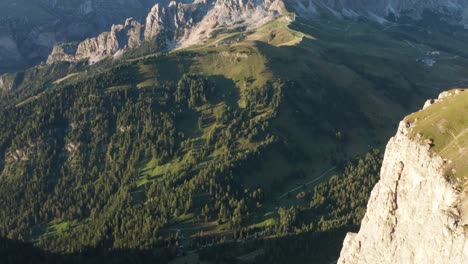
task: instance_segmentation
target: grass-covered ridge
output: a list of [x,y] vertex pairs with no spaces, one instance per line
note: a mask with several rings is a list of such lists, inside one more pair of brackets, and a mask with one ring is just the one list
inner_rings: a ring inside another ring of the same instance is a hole
[[460,89],[455,89],[444,93],[444,96],[435,103],[426,108],[407,117],[405,120],[412,124],[410,137],[432,145],[431,150],[435,153],[448,160],[445,170],[446,174],[454,179],[456,184],[460,184],[461,188],[466,188],[468,181],[468,90]]

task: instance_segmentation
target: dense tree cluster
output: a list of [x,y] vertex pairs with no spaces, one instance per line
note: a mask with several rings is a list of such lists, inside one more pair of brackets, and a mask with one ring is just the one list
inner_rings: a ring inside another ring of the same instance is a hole
[[364,215],[371,190],[378,181],[383,157],[379,150],[373,150],[362,157],[347,163],[343,169],[343,175],[339,176],[335,175],[330,178],[327,183],[322,183],[316,186],[313,191],[299,193],[300,199],[304,199],[309,202],[309,206],[300,205],[289,208],[279,208],[280,222],[280,231],[283,233],[297,233],[313,231],[326,231],[347,226],[353,228],[358,227]]
[[377,150],[373,150],[361,158],[349,161],[343,168],[343,174],[339,176],[333,176],[329,180],[314,187],[313,191],[305,193],[304,199],[308,204],[278,209],[279,221],[277,225],[272,227],[250,229],[244,229],[236,234],[236,239],[245,242],[227,244],[214,238],[210,242],[218,245],[201,251],[200,260],[215,260],[219,263],[235,263],[236,256],[256,252],[254,263],[304,263],[312,260],[318,263],[328,263],[336,261],[339,255],[343,240],[347,232],[357,230],[363,217],[371,190],[379,179],[379,173],[382,161],[382,154]]

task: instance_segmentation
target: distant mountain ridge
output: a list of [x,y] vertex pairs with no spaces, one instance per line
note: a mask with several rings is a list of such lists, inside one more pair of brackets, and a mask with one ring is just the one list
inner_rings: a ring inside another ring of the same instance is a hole
[[307,0],[305,1],[291,1],[292,3],[296,2],[305,7],[308,7],[308,12],[314,12],[317,8],[324,7],[346,17],[367,16],[384,18],[390,15],[393,15],[397,17],[404,15],[417,19],[426,11],[431,11],[435,13],[452,16],[453,22],[461,22],[466,23],[465,19],[467,14],[468,1],[464,0],[377,0],[373,1],[359,0],[341,0],[337,1],[331,0]]
[[[468,25],[468,0],[432,0],[428,1],[418,0],[405,1],[399,0],[379,0],[370,2],[362,0],[279,0],[275,1],[241,0],[190,0],[184,1],[152,0],[111,1],[107,0],[65,1],[47,0],[34,1],[28,0],[12,1],[8,0],[0,3],[0,73],[23,69],[45,59],[58,42],[81,41],[85,38],[96,36],[110,29],[113,24],[122,23],[128,18],[132,17],[144,26],[137,25],[132,30],[133,41],[137,33],[142,36],[132,44],[139,44],[140,40],[152,38],[164,31],[169,35],[168,41],[172,47],[193,45],[205,39],[213,28],[229,24],[239,23],[252,28],[280,14],[284,6],[302,16],[317,17],[324,11],[329,11],[338,16],[349,18],[364,17],[383,23],[390,17],[408,16],[418,20],[426,10],[443,16],[446,21],[457,24]],[[72,60],[86,58],[97,61],[104,57],[112,55],[126,46],[131,48],[125,40],[116,43],[115,39],[101,36],[101,40],[92,40],[83,45],[81,52],[70,57],[70,50],[65,49],[63,55],[59,47],[54,53],[58,56],[53,56],[52,60]],[[72,51],[77,53],[77,45]],[[117,28],[115,32],[123,33]]]
[[394,20],[405,16],[415,20],[419,19],[428,11],[441,16],[447,22],[465,26],[468,7],[468,1],[464,0],[448,1],[434,0],[430,1],[414,0],[410,1],[388,0],[381,0],[370,3],[360,0],[353,1],[349,0],[334,1],[326,0],[310,0],[306,1],[296,0],[267,0],[263,1],[253,0],[198,0],[186,2],[174,1],[156,3],[147,15],[145,21],[129,19],[122,25],[113,25],[110,32],[105,32],[94,38],[88,39],[80,43],[61,45],[56,46],[48,59],[48,63],[59,61],[73,61],[88,59],[91,64],[111,56],[119,56],[126,50],[136,48],[144,41],[150,41],[158,37],[168,50],[204,43],[216,30],[240,30],[255,29],[276,18],[290,14],[288,9],[304,17],[315,18],[320,17],[323,12],[330,12],[336,16],[346,18],[353,18],[364,17],[382,23],[387,22],[391,16]]
[[107,0],[87,0],[83,1],[69,0],[65,1],[47,0],[5,0],[0,2],[0,72],[19,70],[26,68],[42,60],[48,56],[56,43],[67,41],[80,41],[87,37],[94,36],[106,30],[113,24],[131,17],[139,18],[144,16],[153,4],[155,0],[119,0],[115,1]]
[[149,41],[158,38],[162,41],[168,50],[202,43],[210,37],[215,30],[224,29],[253,29],[261,26],[287,12],[281,0],[267,0],[263,1],[247,0],[214,0],[198,1],[190,3],[185,3],[174,1],[167,3],[158,3],[152,7],[146,18],[145,24],[129,18],[123,25],[113,25],[110,32],[105,32],[94,38],[88,39],[80,43],[60,45],[56,46],[48,59],[48,63],[53,63],[57,61],[73,61],[88,59],[91,64],[110,56],[117,56],[126,50],[136,48],[144,41]]

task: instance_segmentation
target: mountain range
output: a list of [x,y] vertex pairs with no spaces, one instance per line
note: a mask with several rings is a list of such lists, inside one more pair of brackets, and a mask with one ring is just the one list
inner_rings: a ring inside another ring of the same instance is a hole
[[[163,33],[168,48],[185,47],[205,41],[213,29],[220,26],[235,28],[247,27],[251,28],[260,26],[284,12],[287,5],[299,15],[305,17],[318,17],[322,13],[327,11],[338,17],[356,18],[363,17],[380,23],[391,22],[404,18],[417,20],[430,13],[437,14],[450,23],[465,25],[468,2],[463,0],[451,1],[435,0],[429,1],[415,0],[411,1],[383,0],[371,2],[351,0],[335,1],[312,0],[308,1],[295,0],[279,1],[243,1],[163,1],[155,3],[149,0],[139,1],[80,1],[61,3],[54,1],[44,1],[36,2],[24,0],[20,1],[7,1],[2,4],[3,15],[0,30],[0,61],[4,65],[0,71],[9,71],[26,67],[45,59],[49,56],[55,44],[73,41],[79,43],[70,43],[63,47],[56,47],[48,60],[78,60],[84,58],[92,58],[91,61],[98,60],[104,56],[111,56],[125,48],[133,48],[140,45],[141,41],[153,38]],[[85,38],[95,36],[110,29],[110,32],[95,38],[91,38],[79,44]],[[135,18],[130,24],[124,20],[131,17]]]
[[[437,219],[428,227],[437,229],[437,238],[443,237],[442,223],[457,221],[457,217],[440,211],[440,196],[416,198],[444,179],[451,182],[464,178],[463,158],[464,130],[463,114],[452,114],[464,108],[462,90],[454,90],[462,99],[442,99],[428,101],[425,109],[399,122],[405,115],[418,110],[425,101],[452,87],[466,87],[468,80],[468,33],[464,24],[465,1],[305,1],[257,0],[137,1],[29,1],[5,3],[7,21],[24,21],[4,31],[1,53],[4,74],[0,75],[0,224],[0,242],[6,249],[1,255],[15,263],[22,248],[41,259],[38,263],[152,262],[171,263],[303,263],[313,260],[325,264],[339,260],[344,263],[378,259],[386,248],[398,249],[417,226],[409,220],[411,215],[422,218],[416,223]],[[431,173],[435,181],[421,181],[422,169],[444,161],[448,169]],[[385,144],[399,126],[398,133],[383,156]],[[424,208],[416,210],[412,200],[424,201]],[[436,188],[460,188],[457,184],[445,183]],[[460,213],[456,203],[443,208]],[[422,216],[430,209],[433,217],[428,220]],[[420,235],[421,240],[430,244],[430,236]],[[422,189],[410,194],[417,182]],[[450,238],[441,242],[447,250]],[[408,150],[413,146],[420,146],[418,152]],[[459,233],[463,227],[449,227]],[[399,172],[400,161],[407,165]],[[434,162],[425,159],[437,155]]]

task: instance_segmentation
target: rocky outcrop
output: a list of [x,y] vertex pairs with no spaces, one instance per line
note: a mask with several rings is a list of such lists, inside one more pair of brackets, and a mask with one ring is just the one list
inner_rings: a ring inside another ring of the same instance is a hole
[[[157,3],[151,10],[148,15],[146,19],[145,33],[144,34],[146,40],[150,40],[156,37],[162,33],[173,33],[170,35],[178,35],[178,31],[184,28],[189,28],[193,26],[193,22],[194,18],[191,13],[192,8],[185,8],[189,5],[184,5],[175,1],[171,1],[167,6]],[[193,6],[200,12],[207,8],[207,2],[202,2],[198,3],[194,3]],[[188,22],[185,17],[189,17],[190,19]]]
[[108,56],[112,56],[122,49],[134,48],[139,46],[141,42],[141,33],[142,27],[139,22],[128,18],[124,25],[113,25],[110,32],[104,32],[97,37],[88,39],[78,45],[77,51],[75,56],[77,60],[90,58],[90,64],[99,61]]
[[79,43],[63,43],[61,44],[55,45],[51,53],[48,58],[47,63],[52,64],[50,63],[61,61],[75,61],[75,55],[77,50],[78,44]]
[[[466,228],[468,224],[468,194],[462,186],[448,176],[445,168],[450,161],[443,158],[432,150],[434,141],[430,139],[422,140],[410,136],[415,125],[407,121],[402,121],[396,135],[388,143],[381,172],[381,178],[373,190],[368,205],[366,214],[362,222],[361,228],[358,234],[349,233],[345,240],[338,264],[360,263],[468,263],[468,242]],[[438,100],[445,98],[442,94]]]
[[213,8],[206,13],[202,20],[189,30],[186,30],[185,34],[180,38],[179,45],[181,47],[185,47],[199,43],[204,41],[210,37],[214,30],[226,28],[235,28],[243,30],[255,29],[269,22],[285,13],[285,8],[283,0],[265,0],[261,1],[249,0],[217,0],[214,4]]
[[185,4],[172,1],[168,3],[156,3],[147,15],[145,26],[133,19],[127,19],[124,25],[113,25],[110,32],[105,32],[94,38],[90,38],[78,44],[75,49],[69,49],[68,53],[62,46],[70,46],[71,44],[62,44],[55,46],[52,53],[48,59],[48,64],[59,61],[75,61],[84,59],[88,59],[91,64],[112,56],[119,55],[129,49],[133,49],[139,47],[143,41],[151,41],[160,35],[170,48],[174,48],[178,40],[193,27],[195,23],[203,19],[212,2],[195,2],[192,4]]
[[207,12],[211,9],[214,4],[214,0],[207,0],[205,1],[195,1],[189,4],[184,4],[180,2],[170,1],[167,5],[161,4],[156,4],[149,13],[146,19],[145,30],[145,35],[144,33],[145,40],[149,41],[157,37],[162,37],[162,40],[165,41],[169,49],[173,48],[177,46],[177,42],[190,33],[195,25],[205,18]]
[[0,75],[0,91],[9,91],[15,89],[17,85],[18,74],[2,74],[4,75]]
[[439,95],[437,99],[430,99],[426,101],[423,107],[423,110],[434,104],[442,101],[446,98],[462,93],[465,90],[460,89],[456,89],[452,91],[447,91],[443,92]]
[[202,43],[209,38],[214,30],[234,28],[251,29],[259,27],[281,15],[285,9],[282,0],[266,0],[262,1],[248,0],[197,0],[191,3],[187,3],[172,1],[165,3],[161,2],[153,6],[147,16],[144,26],[135,20],[129,20],[123,25],[114,25],[110,32],[101,33],[98,37],[88,39],[78,44],[76,51],[72,44],[62,44],[55,46],[52,53],[49,57],[48,63],[59,61],[74,61],[88,58],[91,64],[108,57],[113,56],[121,51],[138,47],[143,40],[152,41],[156,38],[166,44],[167,50]]
[[35,142],[30,142],[24,145],[22,148],[11,150],[7,155],[6,161],[9,162],[16,162],[28,160],[37,157],[37,153],[45,148],[47,143],[46,143],[42,141],[39,141]]
[[119,50],[124,50],[138,47],[141,43],[142,39],[142,25],[137,21],[130,18],[122,25],[113,25],[110,32],[101,33],[98,37],[87,39],[79,44],[69,43],[62,44],[55,46],[52,53],[47,60],[49,64],[59,61],[76,61],[84,59],[88,59],[91,64],[118,53]]

